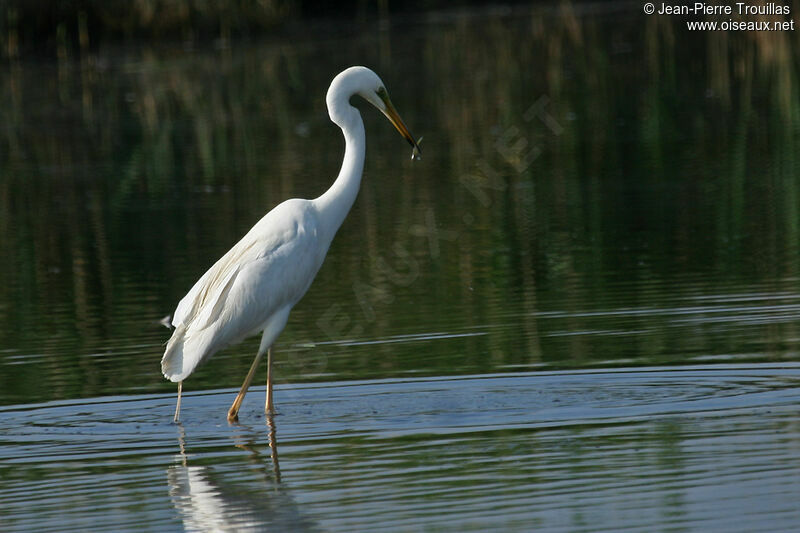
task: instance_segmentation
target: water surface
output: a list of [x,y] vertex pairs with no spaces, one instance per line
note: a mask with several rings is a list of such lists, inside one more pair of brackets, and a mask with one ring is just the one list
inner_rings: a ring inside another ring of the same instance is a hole
[[796,420],[800,366],[782,365],[692,367],[526,373],[448,378],[353,381],[278,388],[275,395],[281,412],[268,426],[262,412],[263,386],[244,407],[241,425],[227,426],[221,406],[232,400],[233,390],[187,394],[182,425],[173,425],[164,415],[172,406],[173,396],[108,397],[2,409],[3,522],[16,530],[133,529],[345,531],[398,530],[528,530],[532,527],[566,531],[692,529],[742,531],[759,529],[769,522],[771,531],[790,530],[800,520],[797,458],[800,427]]

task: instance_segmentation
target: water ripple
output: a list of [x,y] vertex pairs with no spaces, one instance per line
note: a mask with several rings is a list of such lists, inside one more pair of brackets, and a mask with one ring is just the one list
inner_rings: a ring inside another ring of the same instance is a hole
[[223,390],[186,394],[182,426],[170,423],[173,395],[115,397],[0,408],[0,445],[5,453],[0,467],[2,519],[10,530],[64,531],[69,530],[121,531],[146,529],[225,530],[363,531],[432,528],[444,530],[529,530],[532,525],[553,530],[582,531],[673,528],[745,530],[768,518],[772,531],[800,524],[799,497],[800,424],[795,421],[800,395],[800,364],[780,365],[731,365],[487,375],[455,378],[391,379],[278,387],[275,395],[280,412],[273,427],[264,425],[262,389],[253,391],[242,409],[242,425],[228,426],[223,417],[234,390]]

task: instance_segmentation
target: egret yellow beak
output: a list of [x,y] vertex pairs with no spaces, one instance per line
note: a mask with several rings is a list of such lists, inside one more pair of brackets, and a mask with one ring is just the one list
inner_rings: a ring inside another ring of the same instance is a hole
[[412,147],[412,159],[421,159],[421,149],[418,143],[411,134],[399,114],[394,107],[386,91],[385,90],[377,92],[382,101],[383,101],[384,107],[381,111],[389,120],[400,133],[409,143]]

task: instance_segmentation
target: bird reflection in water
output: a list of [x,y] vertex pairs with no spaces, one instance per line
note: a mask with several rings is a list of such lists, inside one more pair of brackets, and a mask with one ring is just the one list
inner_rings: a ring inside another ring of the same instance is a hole
[[[273,414],[267,414],[266,419],[268,430],[268,443],[274,478],[275,483],[280,483],[281,479],[280,468],[278,456],[276,433],[276,426]],[[261,462],[261,453],[253,446],[252,434],[247,442],[240,442],[235,444],[236,447],[250,452],[252,459]]]
[[[259,531],[264,530],[319,531],[319,527],[302,515],[295,501],[280,483],[280,470],[277,451],[276,426],[272,417],[267,417],[268,441],[271,462],[266,462],[257,442],[259,433],[246,426],[235,426],[243,431],[233,434],[234,446],[248,452],[248,461],[257,467],[251,470],[242,469],[239,461],[230,461],[230,457],[223,459],[213,466],[189,464],[193,455],[187,452],[185,428],[179,424],[178,442],[181,452],[175,456],[176,463],[167,468],[167,477],[170,497],[187,531]],[[217,457],[219,450],[207,450]],[[260,476],[249,476],[249,472],[258,472]]]

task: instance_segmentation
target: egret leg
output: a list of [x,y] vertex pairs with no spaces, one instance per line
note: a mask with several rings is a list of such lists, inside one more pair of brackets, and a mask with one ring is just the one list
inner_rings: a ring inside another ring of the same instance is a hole
[[234,422],[238,420],[238,413],[242,402],[252,381],[258,366],[264,355],[264,351],[259,350],[237,396],[228,412],[227,418],[229,422]]
[[178,381],[178,395],[175,413],[174,416],[174,422],[178,423],[179,419],[179,416],[181,403],[182,385],[182,381]]
[[267,382],[266,400],[265,411],[268,415],[274,414],[273,391],[272,366],[273,358],[273,351],[271,346],[268,350]]

